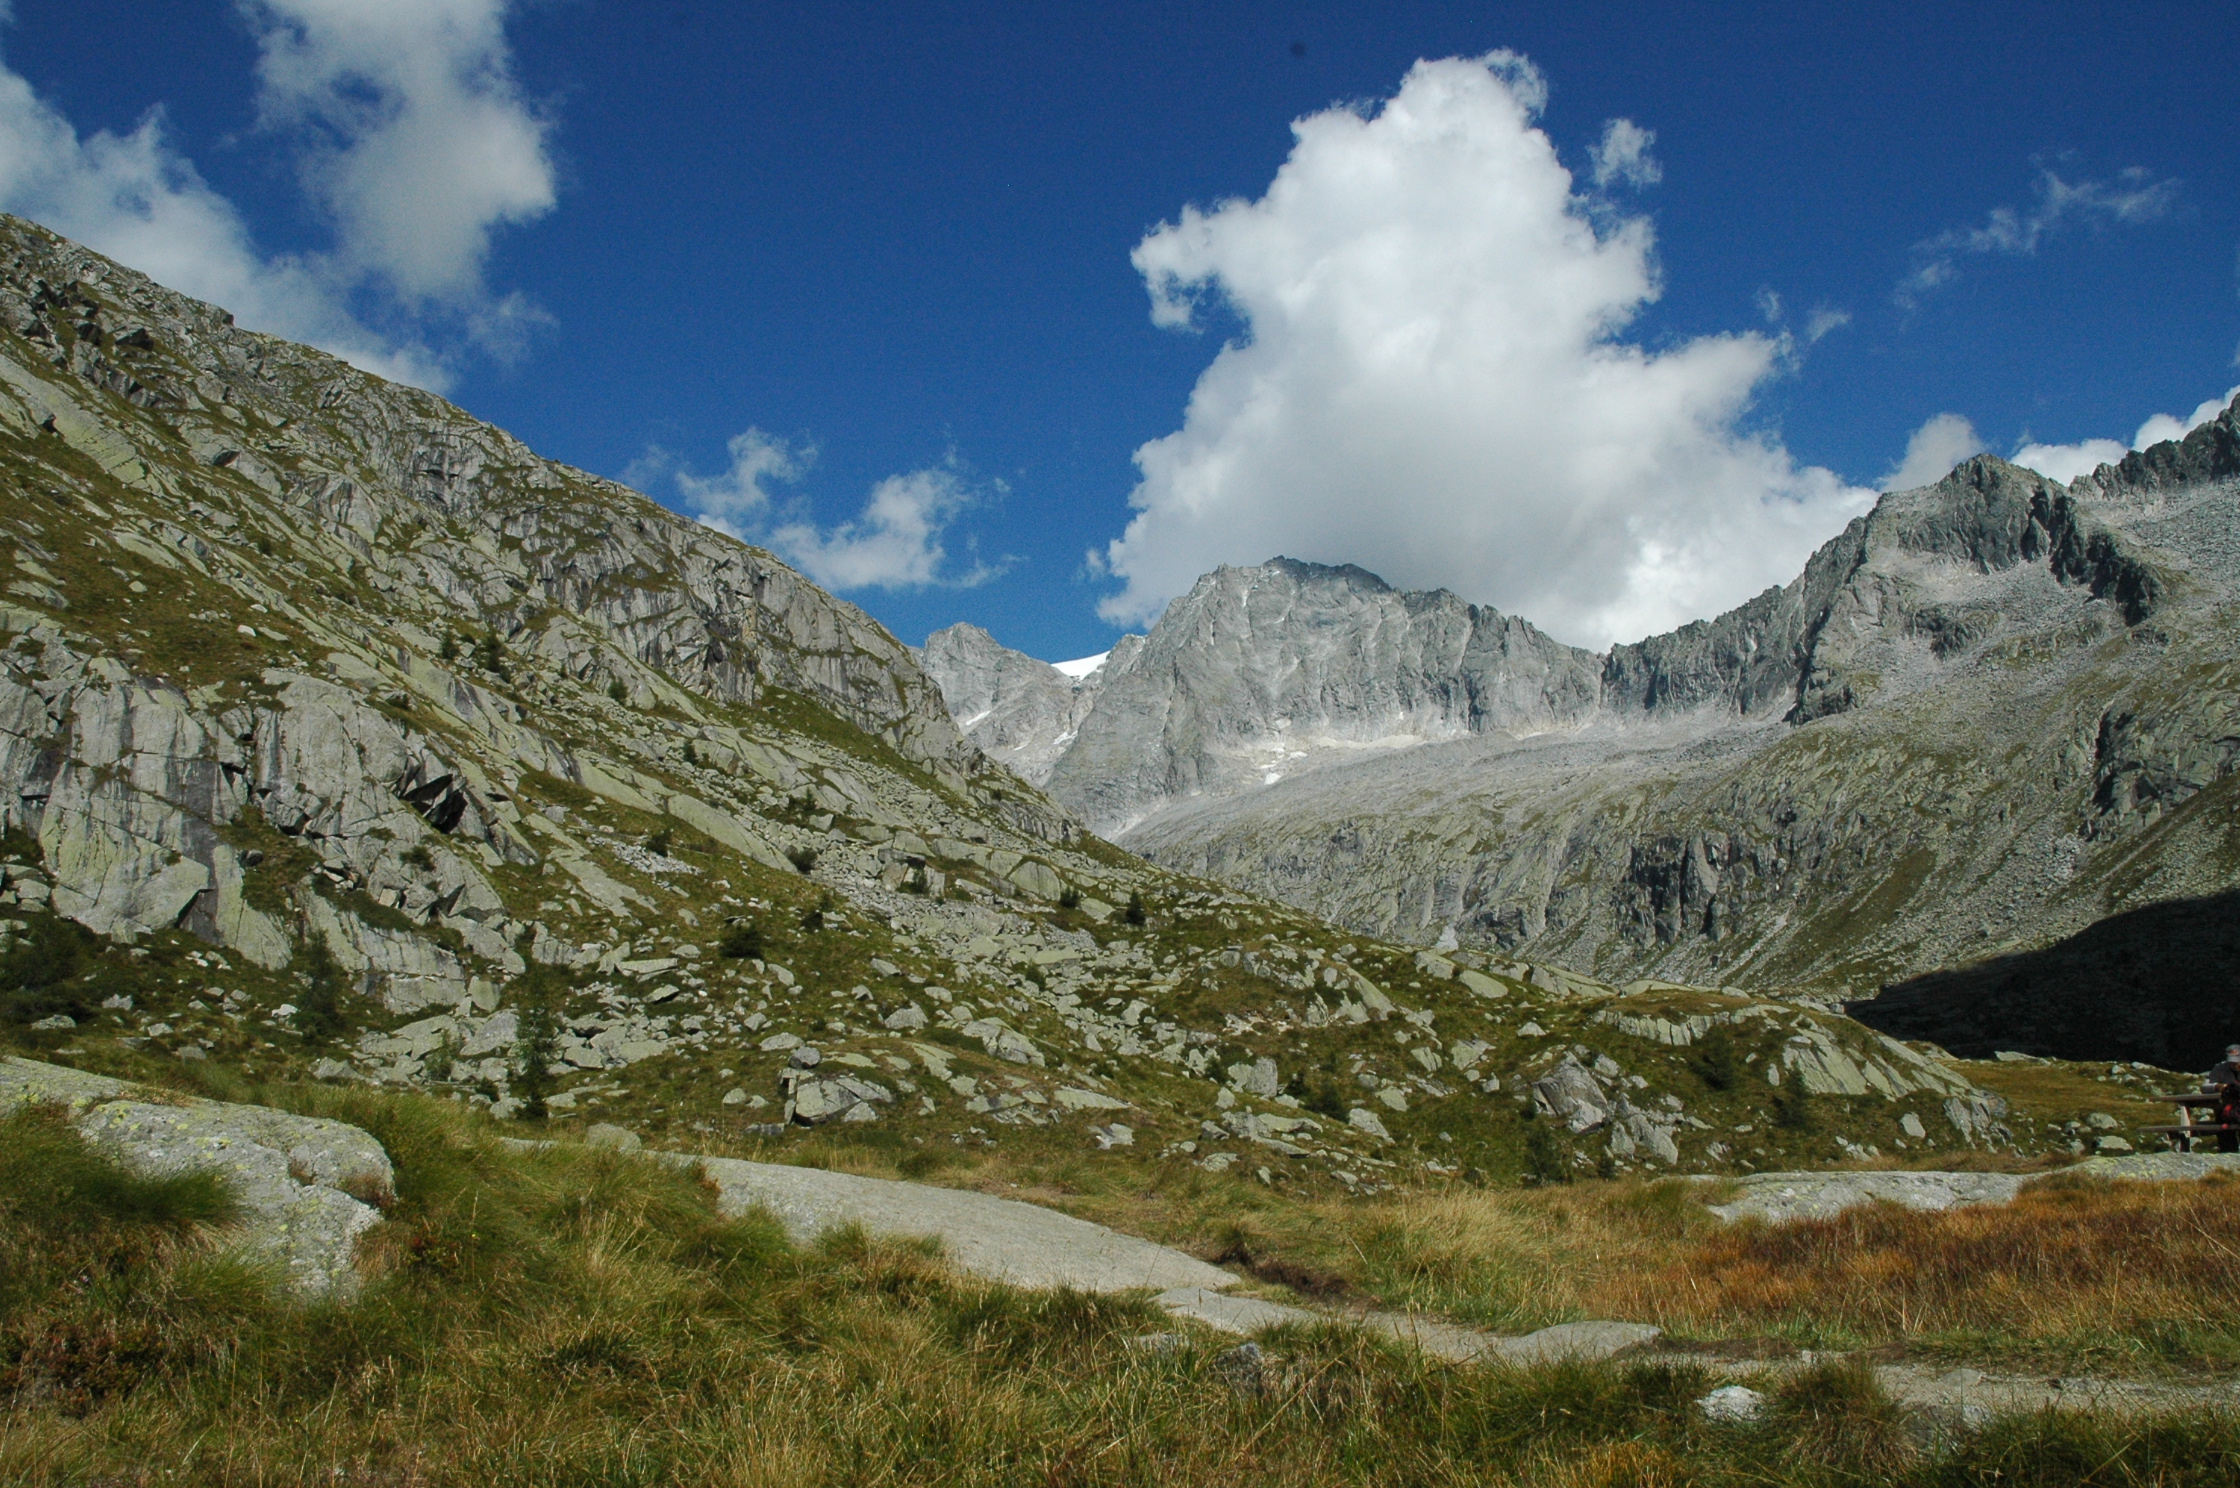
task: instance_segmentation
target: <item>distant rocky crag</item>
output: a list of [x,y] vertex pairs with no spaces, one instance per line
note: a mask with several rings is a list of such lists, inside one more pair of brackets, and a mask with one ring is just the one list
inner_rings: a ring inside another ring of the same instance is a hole
[[1365,931],[1426,943],[1451,931],[1465,944],[1559,960],[1587,973],[1823,988],[1855,996],[1929,969],[2046,943],[2131,906],[2230,889],[2240,872],[2228,849],[2240,751],[2240,676],[2230,641],[2240,569],[2240,413],[2062,486],[1990,455],[1967,461],[1934,486],[1890,494],[1814,555],[1799,578],[1723,615],[1597,657],[1448,594],[1402,594],[1362,571],[1284,561],[1210,574],[1176,604],[1101,691],[1047,777],[1053,796],[1155,860],[1279,897]]
[[953,719],[975,746],[1034,785],[1046,786],[1053,767],[1071,744],[1108,675],[1127,670],[1143,638],[1125,636],[1100,667],[1085,676],[1072,676],[1052,665],[1000,645],[985,629],[961,622],[931,634],[919,657],[929,677],[935,679]]
[[1530,733],[1577,724],[1596,707],[1601,658],[1554,641],[1526,623],[1445,592],[1404,593],[1356,566],[1337,568],[1279,558],[1255,568],[1218,568],[1172,604],[1148,637],[1125,637],[1101,668],[1078,686],[1049,666],[1000,647],[976,628],[957,626],[929,638],[925,663],[969,737],[1113,835],[1175,801],[1247,791],[1341,760],[1480,733]]

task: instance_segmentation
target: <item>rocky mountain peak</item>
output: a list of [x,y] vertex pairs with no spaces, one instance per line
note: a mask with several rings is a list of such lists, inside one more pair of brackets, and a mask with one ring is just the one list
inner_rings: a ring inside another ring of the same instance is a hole
[[1443,592],[1404,593],[1363,569],[1278,558],[1260,566],[1217,568],[1174,602],[1124,665],[1106,664],[1093,703],[1047,777],[1051,792],[1108,830],[1116,830],[1173,800],[1252,789],[1337,759],[1474,733],[1541,730],[1573,722],[1594,707],[1598,658],[1553,640],[1524,622]]
[[2201,425],[2178,440],[2162,442],[2126,455],[2122,460],[2081,478],[2101,499],[2119,501],[2151,499],[2164,493],[2240,479],[2240,396],[2217,417]]
[[[1183,802],[1262,790],[1332,764],[1446,739],[1532,735],[1589,728],[1626,731],[1810,722],[1933,679],[1943,660],[2005,624],[2000,575],[2029,589],[2032,575],[2111,603],[2127,625],[2141,623],[2158,607],[2185,560],[2159,553],[2146,529],[2105,515],[2240,472],[2236,414],[2230,411],[2178,442],[2134,455],[2067,488],[1988,453],[1964,462],[1934,485],[1886,494],[1814,554],[1798,577],[1725,613],[1599,655],[1558,643],[1523,620],[1440,591],[1401,591],[1366,569],[1277,557],[1261,565],[1217,567],[1171,604],[1150,634],[1083,687],[1014,652],[999,663],[953,642],[930,666],[972,738],[1108,833],[1121,833]],[[1962,596],[1972,574],[1983,594]],[[990,688],[1007,677],[1005,702]]]
[[[1796,579],[1719,616],[1613,650],[1601,664],[1596,707],[1573,726],[1528,739],[1456,738],[1215,799],[1175,803],[1127,833],[1128,844],[1161,862],[1283,897],[1364,929],[1429,942],[1442,935],[1554,958],[1599,975],[1715,976],[1825,985],[1863,996],[1877,981],[2076,933],[2102,916],[2176,896],[2224,893],[2240,740],[2240,675],[2229,664],[2229,608],[2240,595],[2240,409],[2064,486],[1990,454],[1966,461],[1932,486],[1889,493],[1816,552]],[[1086,809],[1062,762],[1053,785]]]
[[1082,677],[1071,676],[1052,665],[1002,645],[980,627],[961,622],[929,635],[921,654],[922,664],[939,688],[956,723],[974,745],[1034,785],[1044,785],[1057,758],[1071,742],[1105,675],[1116,667],[1124,667],[1135,637],[1126,638],[1100,668]]
[[[1302,585],[1322,583],[1335,584],[1374,593],[1396,592],[1393,586],[1380,576],[1356,564],[1327,565],[1278,555],[1255,569],[1240,570],[1281,574]],[[1442,595],[1452,598],[1450,591],[1423,591],[1421,597],[1428,599]]]

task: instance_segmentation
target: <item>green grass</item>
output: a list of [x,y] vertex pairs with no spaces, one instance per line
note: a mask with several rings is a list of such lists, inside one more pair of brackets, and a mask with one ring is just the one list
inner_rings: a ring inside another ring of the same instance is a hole
[[2240,1423],[2221,1415],[2142,1423],[2072,1417],[2008,1421],[1940,1455],[1925,1452],[1867,1373],[1832,1366],[1791,1376],[1762,1426],[1713,1428],[1692,1406],[1713,1380],[1692,1366],[1496,1371],[1441,1367],[1339,1326],[1267,1334],[1257,1377],[1224,1359],[1232,1340],[1196,1335],[1156,1349],[1138,1341],[1173,1327],[1141,1298],[1017,1292],[960,1277],[930,1247],[843,1232],[797,1247],[766,1217],[722,1221],[691,1177],[633,1157],[571,1147],[514,1155],[454,1107],[419,1099],[304,1091],[300,1096],[377,1134],[398,1164],[395,1205],[365,1246],[366,1290],[350,1308],[294,1308],[213,1258],[199,1238],[227,1215],[223,1192],[205,1180],[134,1181],[84,1148],[52,1113],[18,1116],[0,1130],[0,1238],[9,1282],[0,1310],[8,1351],[0,1478],[20,1483],[515,1484],[1854,1483],[2224,1483],[2240,1458]]

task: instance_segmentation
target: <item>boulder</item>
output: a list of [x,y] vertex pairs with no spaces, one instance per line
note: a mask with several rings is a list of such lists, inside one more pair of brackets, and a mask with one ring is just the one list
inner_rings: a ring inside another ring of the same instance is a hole
[[1573,1133],[1584,1133],[1607,1122],[1611,1114],[1611,1099],[1594,1075],[1571,1054],[1567,1053],[1548,1074],[1533,1082],[1531,1087],[1534,1104],[1540,1115],[1563,1121]]
[[1389,1131],[1380,1118],[1366,1108],[1354,1107],[1348,1111],[1348,1125],[1354,1129],[1363,1132],[1378,1141],[1388,1143],[1393,1140]]
[[635,1152],[642,1148],[642,1139],[635,1133],[621,1126],[609,1123],[594,1123],[585,1130],[584,1145],[598,1149],[622,1152]]
[[1227,1073],[1231,1086],[1242,1092],[1272,1099],[1280,1093],[1281,1087],[1277,1065],[1273,1059],[1263,1057],[1250,1062],[1241,1062],[1228,1066]]
[[989,1055],[1011,1062],[1039,1066],[1046,1064],[1043,1054],[1028,1038],[996,1019],[976,1019],[966,1023],[961,1030],[966,1036],[979,1040]]
[[15,1058],[0,1059],[0,1111],[31,1103],[62,1105],[86,1140],[112,1153],[135,1173],[161,1175],[208,1170],[221,1174],[244,1211],[233,1245],[245,1258],[273,1268],[286,1290],[307,1300],[348,1299],[360,1285],[354,1264],[357,1240],[382,1219],[374,1201],[386,1202],[395,1180],[387,1154],[368,1133],[343,1123],[260,1107],[181,1097],[62,1067]]
[[1881,1202],[1924,1211],[2012,1202],[2025,1180],[2013,1174],[1887,1171],[1883,1172],[1794,1172],[1753,1174],[1738,1180],[1743,1192],[1728,1203],[1710,1206],[1711,1212],[1728,1221],[1755,1218],[1771,1222],[1828,1218],[1862,1204]]
[[894,1092],[877,1082],[854,1075],[820,1076],[789,1073],[788,1119],[803,1125],[820,1125],[836,1120],[862,1121],[876,1119],[878,1106],[893,1103]]
[[1024,859],[1007,874],[1010,882],[1025,892],[1038,898],[1051,901],[1059,899],[1065,891],[1065,884],[1051,868],[1033,859]]
[[1729,1385],[1711,1391],[1696,1402],[1698,1408],[1707,1420],[1720,1424],[1747,1424],[1759,1420],[1765,1412],[1767,1400],[1763,1393],[1742,1385]]

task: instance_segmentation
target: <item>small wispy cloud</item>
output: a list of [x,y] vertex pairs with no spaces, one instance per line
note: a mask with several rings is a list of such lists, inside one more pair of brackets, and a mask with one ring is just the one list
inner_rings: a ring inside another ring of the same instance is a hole
[[2177,199],[2180,184],[2174,179],[2155,179],[2145,168],[2131,167],[2112,180],[2068,180],[2050,168],[2041,167],[2033,186],[2033,201],[2027,209],[2002,206],[1993,209],[1979,225],[1952,229],[1916,244],[1912,252],[1913,266],[1894,289],[1892,298],[1901,308],[1912,309],[1927,295],[1959,278],[1962,258],[1983,255],[2034,256],[2044,240],[2070,222],[2083,222],[2099,226],[2139,225],[2167,217]]
[[1960,414],[1947,412],[1933,416],[1911,434],[1903,457],[1877,483],[1882,491],[1911,490],[1938,482],[1957,465],[1988,448],[1969,420]]
[[1850,324],[1853,318],[1849,311],[1828,305],[1815,306],[1808,316],[1804,332],[1807,343],[1816,343],[1833,332]]
[[985,494],[970,485],[954,456],[940,465],[888,477],[875,484],[858,516],[828,527],[817,525],[801,500],[781,500],[771,487],[800,481],[816,463],[817,447],[751,428],[729,440],[730,468],[705,478],[681,467],[670,451],[652,447],[624,473],[625,482],[646,490],[667,481],[688,511],[706,526],[773,550],[821,585],[833,589],[974,588],[1006,573],[1011,561],[983,562],[968,539],[966,561],[954,562],[947,546],[950,529],[962,514],[981,503]]
[[1606,122],[1601,140],[1590,151],[1593,185],[1606,188],[1614,184],[1638,187],[1655,185],[1662,180],[1662,164],[1650,153],[1656,138],[1655,133],[1624,118],[1615,118]]

